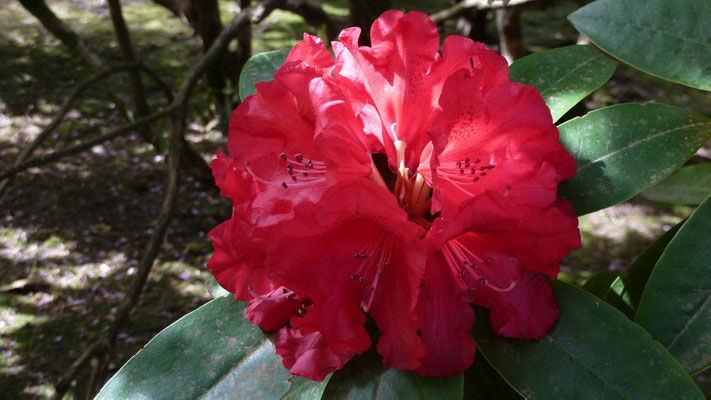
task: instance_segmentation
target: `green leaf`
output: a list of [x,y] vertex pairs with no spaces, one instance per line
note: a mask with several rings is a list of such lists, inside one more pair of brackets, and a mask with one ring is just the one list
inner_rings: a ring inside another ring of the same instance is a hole
[[243,68],[239,78],[239,92],[240,98],[243,102],[248,96],[256,93],[255,84],[260,82],[273,80],[273,75],[285,61],[289,53],[290,49],[282,49],[273,51],[266,52],[255,55],[248,59]]
[[486,360],[484,356],[476,355],[472,366],[465,371],[464,376],[464,399],[471,400],[521,400],[522,396],[513,389],[503,378]]
[[621,275],[621,279],[624,284],[623,294],[629,297],[630,305],[635,309],[638,307],[642,294],[654,267],[669,243],[679,230],[684,223],[684,220],[670,229],[658,238],[635,259],[625,270]]
[[557,281],[552,286],[561,317],[545,336],[537,341],[509,339],[498,336],[491,330],[486,312],[478,310],[473,334],[479,350],[510,384],[527,397],[542,399],[704,399],[703,394],[680,366],[659,343],[653,341],[643,329],[630,321],[620,312],[594,296],[574,286]]
[[698,148],[706,142],[711,134],[711,119],[676,107],[658,104],[641,105],[630,103],[616,105],[591,112],[585,116],[571,120],[559,126],[561,142],[574,157],[578,168],[577,176],[560,184],[559,193],[571,201],[578,215],[589,213],[626,200],[670,174],[692,156]]
[[699,205],[711,192],[711,163],[703,163],[686,167],[681,169],[662,181],[646,190],[641,194],[647,199],[653,201],[677,204]]
[[283,366],[270,339],[259,327],[244,319],[246,303],[220,296],[180,319],[162,331],[134,356],[107,382],[96,398],[101,399],[143,398],[150,399],[249,399],[258,397],[263,399],[298,398],[319,399],[327,381],[315,382],[291,375]]
[[585,97],[607,82],[615,70],[616,63],[592,47],[575,45],[535,53],[514,62],[509,68],[510,79],[537,88],[550,109],[554,122]]
[[711,196],[695,210],[671,241],[657,263],[644,290],[635,319],[643,327],[675,356],[688,372],[695,374],[711,366]]
[[711,9],[711,2],[695,0],[598,0],[576,11],[568,17],[574,26],[600,48],[622,61],[650,74],[700,89],[711,90]]
[[376,400],[403,399],[413,400],[426,399],[454,399],[461,400],[463,395],[463,375],[439,379],[422,377],[411,371],[403,371],[390,368],[384,365],[374,349],[371,349],[365,353],[349,361],[344,368],[333,373],[324,393],[323,399],[372,399]]
[[597,274],[592,276],[583,284],[582,289],[602,299],[609,290],[612,283],[616,280],[618,276],[615,272],[609,271],[602,271]]
[[228,291],[221,287],[214,277],[214,276],[210,275],[208,279],[206,280],[205,285],[208,292],[213,298],[224,297],[232,295]]

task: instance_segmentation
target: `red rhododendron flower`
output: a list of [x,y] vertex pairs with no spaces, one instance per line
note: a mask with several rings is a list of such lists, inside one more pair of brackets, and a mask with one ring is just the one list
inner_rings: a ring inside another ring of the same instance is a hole
[[333,45],[335,60],[317,37],[305,35],[270,82],[256,84],[257,93],[247,98],[230,119],[229,157],[219,153],[212,166],[217,184],[233,202],[233,217],[210,232],[216,250],[208,265],[221,285],[249,304],[245,317],[269,331],[278,330],[275,347],[292,373],[320,380],[372,345],[364,326],[367,312],[381,330],[377,348],[385,364],[436,378],[460,373],[472,363],[475,347],[469,335],[475,319],[472,304],[489,309],[493,330],[506,337],[539,339],[559,316],[545,275],[555,279],[560,259],[580,243],[576,217],[569,203],[556,197],[557,185],[577,172],[572,158],[558,142],[558,131],[542,98],[534,88],[509,81],[507,61],[478,43],[456,35],[445,39],[441,54],[436,26],[424,13],[388,11],[372,25],[372,47],[358,47],[359,28],[346,29]]

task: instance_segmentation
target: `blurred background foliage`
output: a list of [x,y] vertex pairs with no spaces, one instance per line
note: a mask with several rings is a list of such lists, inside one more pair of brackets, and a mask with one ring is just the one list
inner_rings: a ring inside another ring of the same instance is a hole
[[[159,121],[148,128],[152,145],[136,131],[61,160],[29,169],[15,178],[0,203],[0,392],[3,398],[51,398],[57,381],[106,324],[133,279],[139,259],[152,232],[152,222],[159,210],[163,194],[168,135],[167,123]],[[115,33],[107,0],[53,0],[46,3],[101,64],[96,66],[71,51],[24,7],[44,3],[36,0],[1,0],[0,13],[0,172],[11,166],[23,148],[47,126],[73,88],[99,70],[125,62]],[[114,372],[158,331],[210,298],[204,285],[210,274],[204,266],[212,251],[206,232],[230,216],[230,204],[198,174],[187,174],[181,185],[175,217],[137,307],[121,327],[108,373]],[[306,32],[334,39],[334,28],[355,24],[367,26],[383,7],[434,13],[453,6],[451,0],[381,1],[311,0],[336,21],[333,27],[318,21],[313,15],[278,9],[229,46],[231,50],[198,86],[188,102],[186,141],[207,163],[225,143],[225,121],[238,101],[236,82],[242,62],[251,54],[292,47]],[[249,1],[206,1],[188,8],[190,1],[126,0],[120,2],[136,58],[153,68],[169,86],[177,88],[222,26],[232,20]],[[564,259],[560,279],[580,285],[601,271],[621,271],[653,240],[690,214],[691,206],[656,203],[639,196],[624,203],[580,218],[583,247]],[[129,75],[119,74],[107,84],[91,86],[42,146],[39,154],[60,148],[136,117],[132,102]],[[711,94],[665,81],[620,64],[611,80],[568,113],[561,121],[597,108],[628,101],[668,103],[709,116]],[[573,44],[582,39],[565,17],[587,2],[580,0],[533,1],[515,10],[511,25],[514,58],[533,52]],[[501,51],[501,27],[495,11],[469,11],[458,18],[448,19],[441,24],[441,34],[465,34]],[[164,100],[161,90],[153,81],[144,78],[146,105],[155,111]],[[92,368],[84,368],[69,391],[72,398],[85,398]],[[690,160],[691,164],[711,160],[708,144]],[[218,8],[207,13],[212,19],[196,16],[194,9],[212,5]],[[703,388],[709,375],[695,377]]]

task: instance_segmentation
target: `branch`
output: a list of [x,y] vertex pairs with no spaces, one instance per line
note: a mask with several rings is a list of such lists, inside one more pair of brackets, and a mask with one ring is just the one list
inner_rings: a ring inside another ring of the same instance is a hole
[[[59,111],[53,119],[31,143],[23,149],[13,165],[13,168],[18,168],[24,163],[41,144],[45,140],[54,132],[63,120],[73,104],[82,94],[87,88],[96,83],[106,79],[115,74],[129,70],[133,70],[138,69],[148,74],[163,91],[169,104],[174,99],[170,88],[159,76],[154,70],[142,63],[132,63],[117,66],[97,74],[78,85],[61,106]],[[11,181],[10,177],[5,177],[3,172],[3,176],[0,180],[0,203]]]
[[[132,63],[136,61],[136,58],[130,35],[123,16],[119,0],[108,0],[111,18],[113,23],[116,36],[125,62]],[[132,88],[134,104],[137,116],[142,117],[148,115],[150,111],[147,103],[145,89],[139,71],[131,70],[129,74],[130,81]],[[150,136],[150,132],[146,132],[146,136]]]
[[328,40],[336,40],[340,32],[345,26],[345,21],[341,21],[334,18],[330,15],[321,7],[317,4],[312,3],[306,0],[287,0],[281,8],[296,14],[302,16],[307,23],[315,27],[325,25],[326,29],[326,33]]
[[19,0],[23,7],[36,17],[43,26],[56,37],[73,53],[81,59],[91,68],[96,70],[101,68],[103,64],[99,58],[87,47],[76,33],[60,19],[56,15],[47,5],[44,0]]
[[104,133],[94,138],[63,149],[40,156],[35,157],[19,164],[0,174],[0,180],[10,178],[17,174],[30,168],[38,166],[61,159],[68,156],[87,150],[94,146],[115,138],[141,126],[159,119],[170,113],[174,107],[172,104],[170,107],[117,128],[111,129]]
[[450,19],[457,17],[465,11],[469,9],[474,8],[481,10],[496,9],[515,6],[539,0],[500,0],[501,2],[490,0],[463,0],[463,1],[443,10],[436,12],[429,17],[438,25],[439,25]]

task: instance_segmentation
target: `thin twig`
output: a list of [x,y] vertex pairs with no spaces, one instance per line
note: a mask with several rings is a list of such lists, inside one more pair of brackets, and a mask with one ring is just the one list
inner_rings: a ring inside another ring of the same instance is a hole
[[4,180],[30,168],[35,167],[67,157],[89,149],[94,146],[115,138],[146,124],[162,118],[171,112],[175,105],[140,119],[128,124],[109,130],[102,134],[91,139],[63,149],[29,159],[5,171],[0,173],[0,180]]
[[538,0],[502,0],[498,1],[482,0],[464,0],[450,7],[430,15],[431,18],[435,24],[439,25],[450,19],[457,17],[466,10],[474,8],[481,10],[496,9],[504,7],[511,7]]

